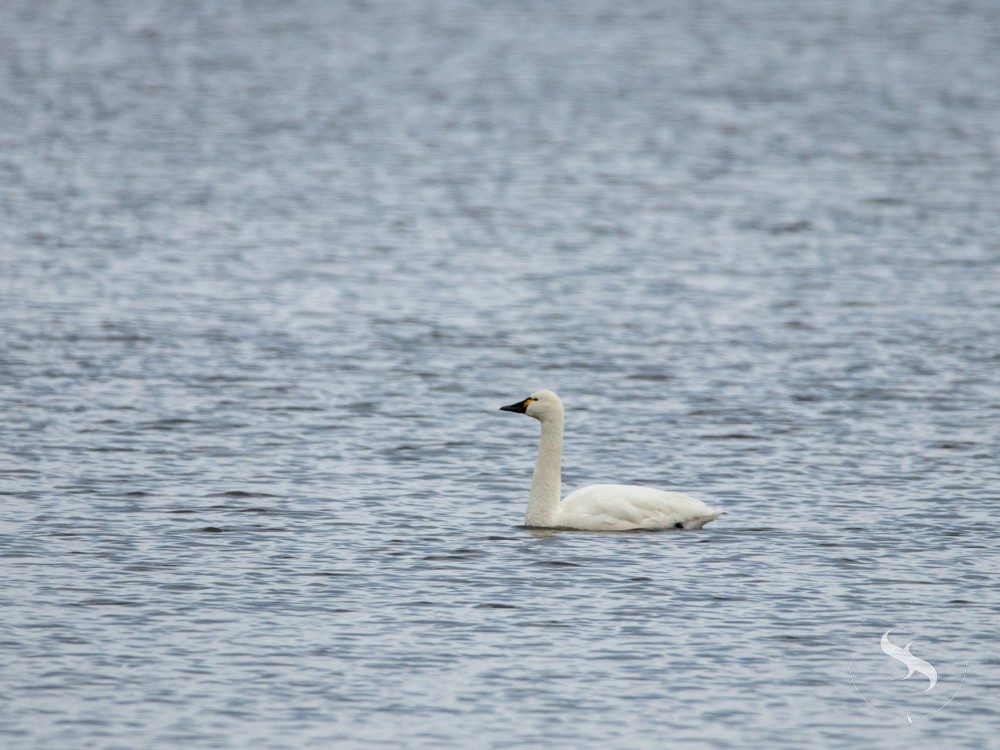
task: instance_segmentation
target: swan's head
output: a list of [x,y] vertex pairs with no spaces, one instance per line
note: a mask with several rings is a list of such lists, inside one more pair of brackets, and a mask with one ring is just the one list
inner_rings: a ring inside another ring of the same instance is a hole
[[563,412],[563,406],[561,400],[557,394],[549,390],[539,390],[522,401],[503,407],[499,410],[525,414],[541,421],[557,415],[561,416]]

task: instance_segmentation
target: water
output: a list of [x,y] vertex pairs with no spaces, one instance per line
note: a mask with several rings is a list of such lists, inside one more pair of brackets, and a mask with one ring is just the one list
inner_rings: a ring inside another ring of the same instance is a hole
[[[0,612],[0,745],[6,748],[341,747],[997,747],[997,500],[1000,483],[1000,45],[993,2],[573,2],[35,3],[17,0],[0,5],[0,436]],[[537,533],[520,527],[538,435],[533,421],[495,410],[542,386],[560,390],[568,407],[564,484],[615,480],[688,490],[730,513],[699,533]],[[935,665],[937,686],[880,652],[879,635]]]

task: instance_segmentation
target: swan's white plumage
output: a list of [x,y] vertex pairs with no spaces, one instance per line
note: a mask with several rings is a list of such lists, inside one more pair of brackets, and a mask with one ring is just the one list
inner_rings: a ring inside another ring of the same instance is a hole
[[558,525],[576,528],[614,530],[645,529],[659,529],[675,527],[680,524],[687,529],[699,528],[721,514],[694,497],[678,492],[668,492],[640,486],[613,484],[594,484],[575,490],[560,502],[558,512]]
[[541,422],[542,432],[538,457],[533,475],[531,494],[525,518],[525,526],[602,531],[675,528],[696,529],[719,517],[724,511],[713,509],[694,497],[678,492],[667,492],[642,486],[613,484],[594,484],[576,490],[560,502],[561,480],[561,461],[564,415],[561,399],[553,391],[544,390],[534,393],[525,400],[501,409],[525,413]]

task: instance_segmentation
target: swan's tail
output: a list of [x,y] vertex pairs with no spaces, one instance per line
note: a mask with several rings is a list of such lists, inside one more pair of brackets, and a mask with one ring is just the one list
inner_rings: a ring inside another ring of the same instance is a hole
[[708,514],[683,521],[683,528],[686,530],[693,530],[702,528],[705,525],[721,516],[726,514],[726,511],[718,510],[720,511],[714,511]]

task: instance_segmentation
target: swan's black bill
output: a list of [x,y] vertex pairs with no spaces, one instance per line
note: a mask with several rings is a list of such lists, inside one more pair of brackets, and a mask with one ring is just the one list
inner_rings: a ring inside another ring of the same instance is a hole
[[528,398],[520,402],[505,406],[500,407],[500,411],[508,411],[518,413],[525,413],[529,404],[533,402],[535,399]]

